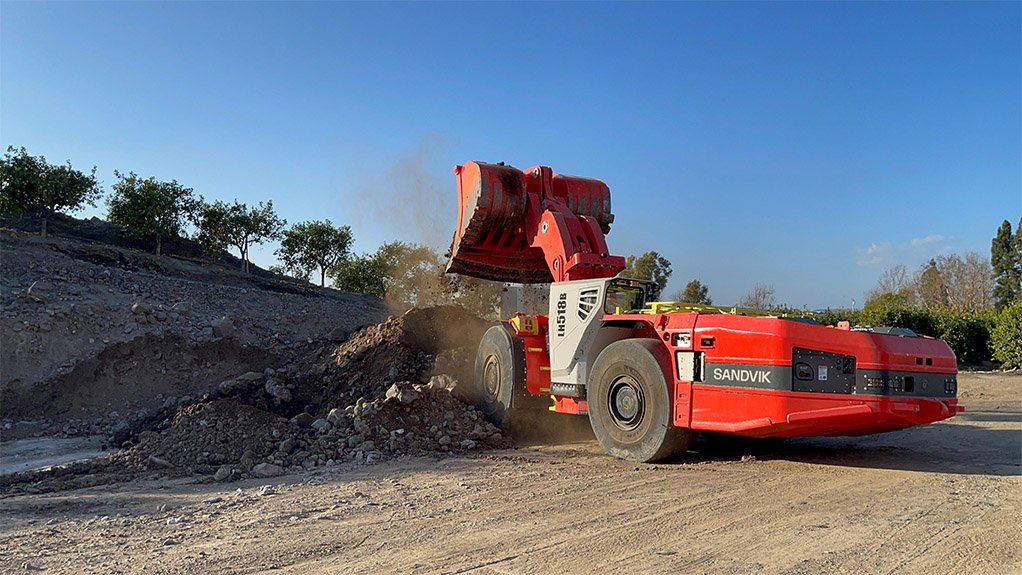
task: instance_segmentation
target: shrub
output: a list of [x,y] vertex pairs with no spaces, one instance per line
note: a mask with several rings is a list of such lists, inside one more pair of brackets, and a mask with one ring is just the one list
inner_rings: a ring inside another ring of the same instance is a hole
[[960,364],[977,365],[990,360],[991,356],[991,332],[994,322],[994,315],[991,311],[969,312],[959,312],[948,309],[930,311],[934,316],[936,331],[933,335],[947,342],[955,352]]
[[812,314],[813,318],[820,323],[827,326],[835,326],[841,321],[849,321],[853,326],[861,324],[861,310],[843,309],[828,309],[824,311]]
[[887,301],[882,298],[865,306],[860,315],[859,320],[862,325],[873,326],[896,326],[910,329],[919,334],[937,336],[938,332],[933,312],[924,308],[904,305],[891,301]]
[[1017,301],[1004,307],[1001,312],[997,315],[991,335],[991,340],[994,358],[1001,362],[1005,368],[1012,369],[1022,368],[1022,302]]
[[955,353],[959,364],[968,365],[977,365],[991,359],[991,333],[994,323],[994,314],[990,311],[959,311],[948,308],[932,309],[906,305],[893,298],[887,299],[880,298],[868,304],[861,312],[858,323],[870,326],[896,326],[910,329],[921,335],[926,335],[945,340]]

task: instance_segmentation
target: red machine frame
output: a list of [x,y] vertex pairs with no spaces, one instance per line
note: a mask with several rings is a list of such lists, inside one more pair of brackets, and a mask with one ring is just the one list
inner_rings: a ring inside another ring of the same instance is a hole
[[[903,337],[852,330],[846,325],[830,328],[807,323],[746,316],[691,312],[660,314],[608,314],[602,319],[607,324],[633,323],[644,327],[635,332],[635,338],[656,338],[672,351],[697,351],[705,354],[705,365],[791,366],[793,347],[804,347],[857,356],[857,370],[885,372],[896,378],[899,373],[923,374],[918,385],[954,389],[957,374],[955,356],[944,342],[927,337]],[[680,379],[677,353],[672,353],[672,375],[669,379],[672,421],[675,426],[752,437],[781,437],[859,435],[885,432],[939,421],[964,411],[955,397],[923,397],[904,395],[811,393],[708,384]],[[548,316],[519,314],[508,323],[524,341],[526,350],[526,390],[535,395],[550,394],[549,356],[546,348]],[[583,398],[553,396],[553,411],[572,414],[586,414],[589,406]]]
[[[629,338],[658,339],[670,355],[670,366],[662,365],[670,399],[670,423],[678,428],[756,437],[785,437],[871,434],[940,421],[965,410],[957,403],[956,358],[945,342],[903,331],[853,330],[846,324],[835,327],[777,317],[756,317],[735,313],[688,311],[658,312],[654,309],[600,314],[602,326],[628,327]],[[555,174],[549,167],[538,166],[521,171],[509,166],[469,162],[456,168],[459,192],[459,218],[447,271],[505,282],[540,283],[614,278],[626,265],[623,258],[609,254],[605,238],[613,221],[609,189],[603,181]],[[524,372],[524,389],[514,393],[553,399],[553,412],[587,414],[585,370],[574,383],[565,383],[562,375],[551,385],[550,321],[547,316],[518,314],[507,323],[518,342],[496,337],[487,350],[490,366],[498,365],[494,358],[509,354],[508,347],[525,350],[519,367],[508,366],[488,372],[490,391],[499,390],[499,374]],[[566,352],[593,360],[600,349],[586,347],[592,340]],[[485,392],[481,405],[492,408],[500,393]],[[835,369],[836,378],[828,378],[828,369]],[[495,411],[501,413],[513,406],[508,404]]]

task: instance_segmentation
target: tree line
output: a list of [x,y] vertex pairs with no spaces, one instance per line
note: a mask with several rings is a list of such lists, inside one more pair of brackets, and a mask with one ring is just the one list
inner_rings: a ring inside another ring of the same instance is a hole
[[868,294],[863,309],[828,310],[816,316],[823,323],[833,324],[839,321],[848,321],[854,325],[897,325],[945,340],[955,352],[960,363],[976,365],[995,359],[1007,368],[1022,368],[1022,218],[1013,232],[1010,221],[1003,221],[991,241],[990,259],[973,250],[964,254],[943,254],[932,258],[911,273],[901,264],[884,270],[877,284]]
[[[170,238],[186,237],[185,228],[190,222],[195,228],[194,239],[211,254],[218,254],[229,247],[237,249],[245,272],[249,266],[248,254],[250,247],[277,238],[283,233],[286,222],[277,216],[270,201],[252,207],[236,201],[230,204],[220,201],[209,202],[175,180],[161,181],[153,177],[143,178],[132,172],[125,173],[114,171],[116,179],[106,200],[107,220],[131,235],[152,242],[155,254],[162,255],[164,241]],[[48,236],[48,221],[57,213],[73,213],[87,206],[94,207],[103,195],[94,166],[89,173],[74,169],[69,161],[66,165],[52,165],[43,156],[33,157],[24,149],[10,146],[0,162],[0,213],[7,216],[20,215],[39,218],[42,237]]]
[[[818,312],[794,308],[778,303],[773,285],[757,284],[734,304],[736,308],[769,311],[781,315],[812,318],[825,325],[835,325],[842,320],[858,326],[900,326],[944,340],[952,347],[961,365],[978,365],[995,359],[1007,368],[1022,368],[1022,218],[1013,232],[1010,221],[1005,220],[998,228],[991,244],[990,259],[977,252],[937,255],[911,274],[903,264],[885,270],[874,288],[868,292],[863,308],[830,310]],[[654,299],[664,290],[672,274],[671,262],[656,252],[648,252],[640,256],[629,256],[621,276],[652,281]],[[708,286],[697,279],[691,279],[682,290],[671,293],[667,300],[696,304],[712,304]]]
[[[191,238],[214,258],[224,251],[236,250],[244,272],[250,270],[250,248],[279,239],[278,257],[280,264],[269,270],[308,281],[313,275],[324,288],[329,278],[338,289],[378,295],[394,307],[425,306],[458,303],[485,317],[498,313],[503,284],[444,274],[442,255],[429,247],[401,242],[386,243],[374,252],[355,256],[351,250],[354,239],[349,225],[336,226],[328,220],[302,222],[290,225],[275,212],[271,199],[252,206],[241,202],[209,201],[175,180],[166,181],[115,171],[116,180],[106,200],[107,220],[133,236],[151,242],[156,255],[163,256],[163,243],[170,238]],[[53,166],[43,156],[33,157],[23,148],[9,147],[0,163],[0,214],[29,216],[40,219],[41,236],[48,236],[47,223],[57,213],[73,213],[87,206],[95,207],[104,194],[93,167],[89,173],[74,169],[71,164]]]
[[[276,214],[271,199],[252,206],[241,202],[207,201],[175,180],[163,181],[115,171],[116,180],[107,199],[107,219],[133,236],[152,242],[155,253],[162,256],[163,241],[169,238],[187,237],[186,227],[193,226],[192,238],[214,257],[231,248],[238,253],[243,271],[249,272],[251,247],[279,239],[278,257],[281,264],[269,270],[309,281],[314,275],[325,288],[329,277],[334,288],[376,295],[397,308],[457,303],[485,317],[496,317],[504,284],[443,273],[445,257],[432,248],[398,241],[384,244],[374,252],[355,255],[351,250],[354,239],[349,226],[334,226],[329,220],[302,222],[290,226]],[[887,269],[867,297],[863,308],[814,313],[779,305],[772,285],[759,284],[735,303],[735,307],[814,317],[827,325],[845,320],[857,325],[899,325],[947,340],[963,363],[978,363],[994,358],[1009,367],[1022,367],[1022,219],[1014,230],[1006,219],[992,238],[990,259],[976,252],[935,256],[911,275],[903,264]],[[9,147],[0,164],[0,214],[39,217],[41,234],[47,236],[47,221],[56,213],[69,213],[95,204],[104,194],[97,180],[95,167],[84,173],[70,164],[50,165],[43,156],[33,157],[23,148]],[[654,250],[628,258],[621,275],[651,282],[651,298],[659,300],[673,273],[671,262]],[[683,289],[669,294],[667,300],[704,305],[713,304],[708,286],[698,279],[690,279]],[[535,301],[545,298],[545,286],[525,286]]]

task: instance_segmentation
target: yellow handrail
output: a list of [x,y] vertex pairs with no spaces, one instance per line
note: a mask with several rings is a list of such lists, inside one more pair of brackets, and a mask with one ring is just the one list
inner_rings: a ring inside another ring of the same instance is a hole
[[711,313],[748,316],[763,317],[780,317],[775,313],[751,309],[732,307],[727,307],[679,302],[647,302],[644,308],[637,313],[648,314],[681,313]]

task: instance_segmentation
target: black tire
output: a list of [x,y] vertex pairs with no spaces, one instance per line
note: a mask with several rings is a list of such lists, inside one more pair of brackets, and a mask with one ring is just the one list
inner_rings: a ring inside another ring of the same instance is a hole
[[594,363],[587,391],[590,421],[595,435],[602,446],[609,454],[625,460],[647,462],[665,459],[687,450],[695,441],[696,433],[689,429],[672,427],[670,401],[665,374],[671,371],[670,357],[662,342],[654,339],[629,339],[612,343],[601,352]]
[[503,324],[488,328],[479,344],[475,361],[475,374],[472,390],[472,399],[477,409],[483,412],[490,421],[499,426],[505,425],[509,420],[512,413],[512,398],[516,389],[524,389],[525,384],[524,353],[522,340],[512,333],[509,327]]

